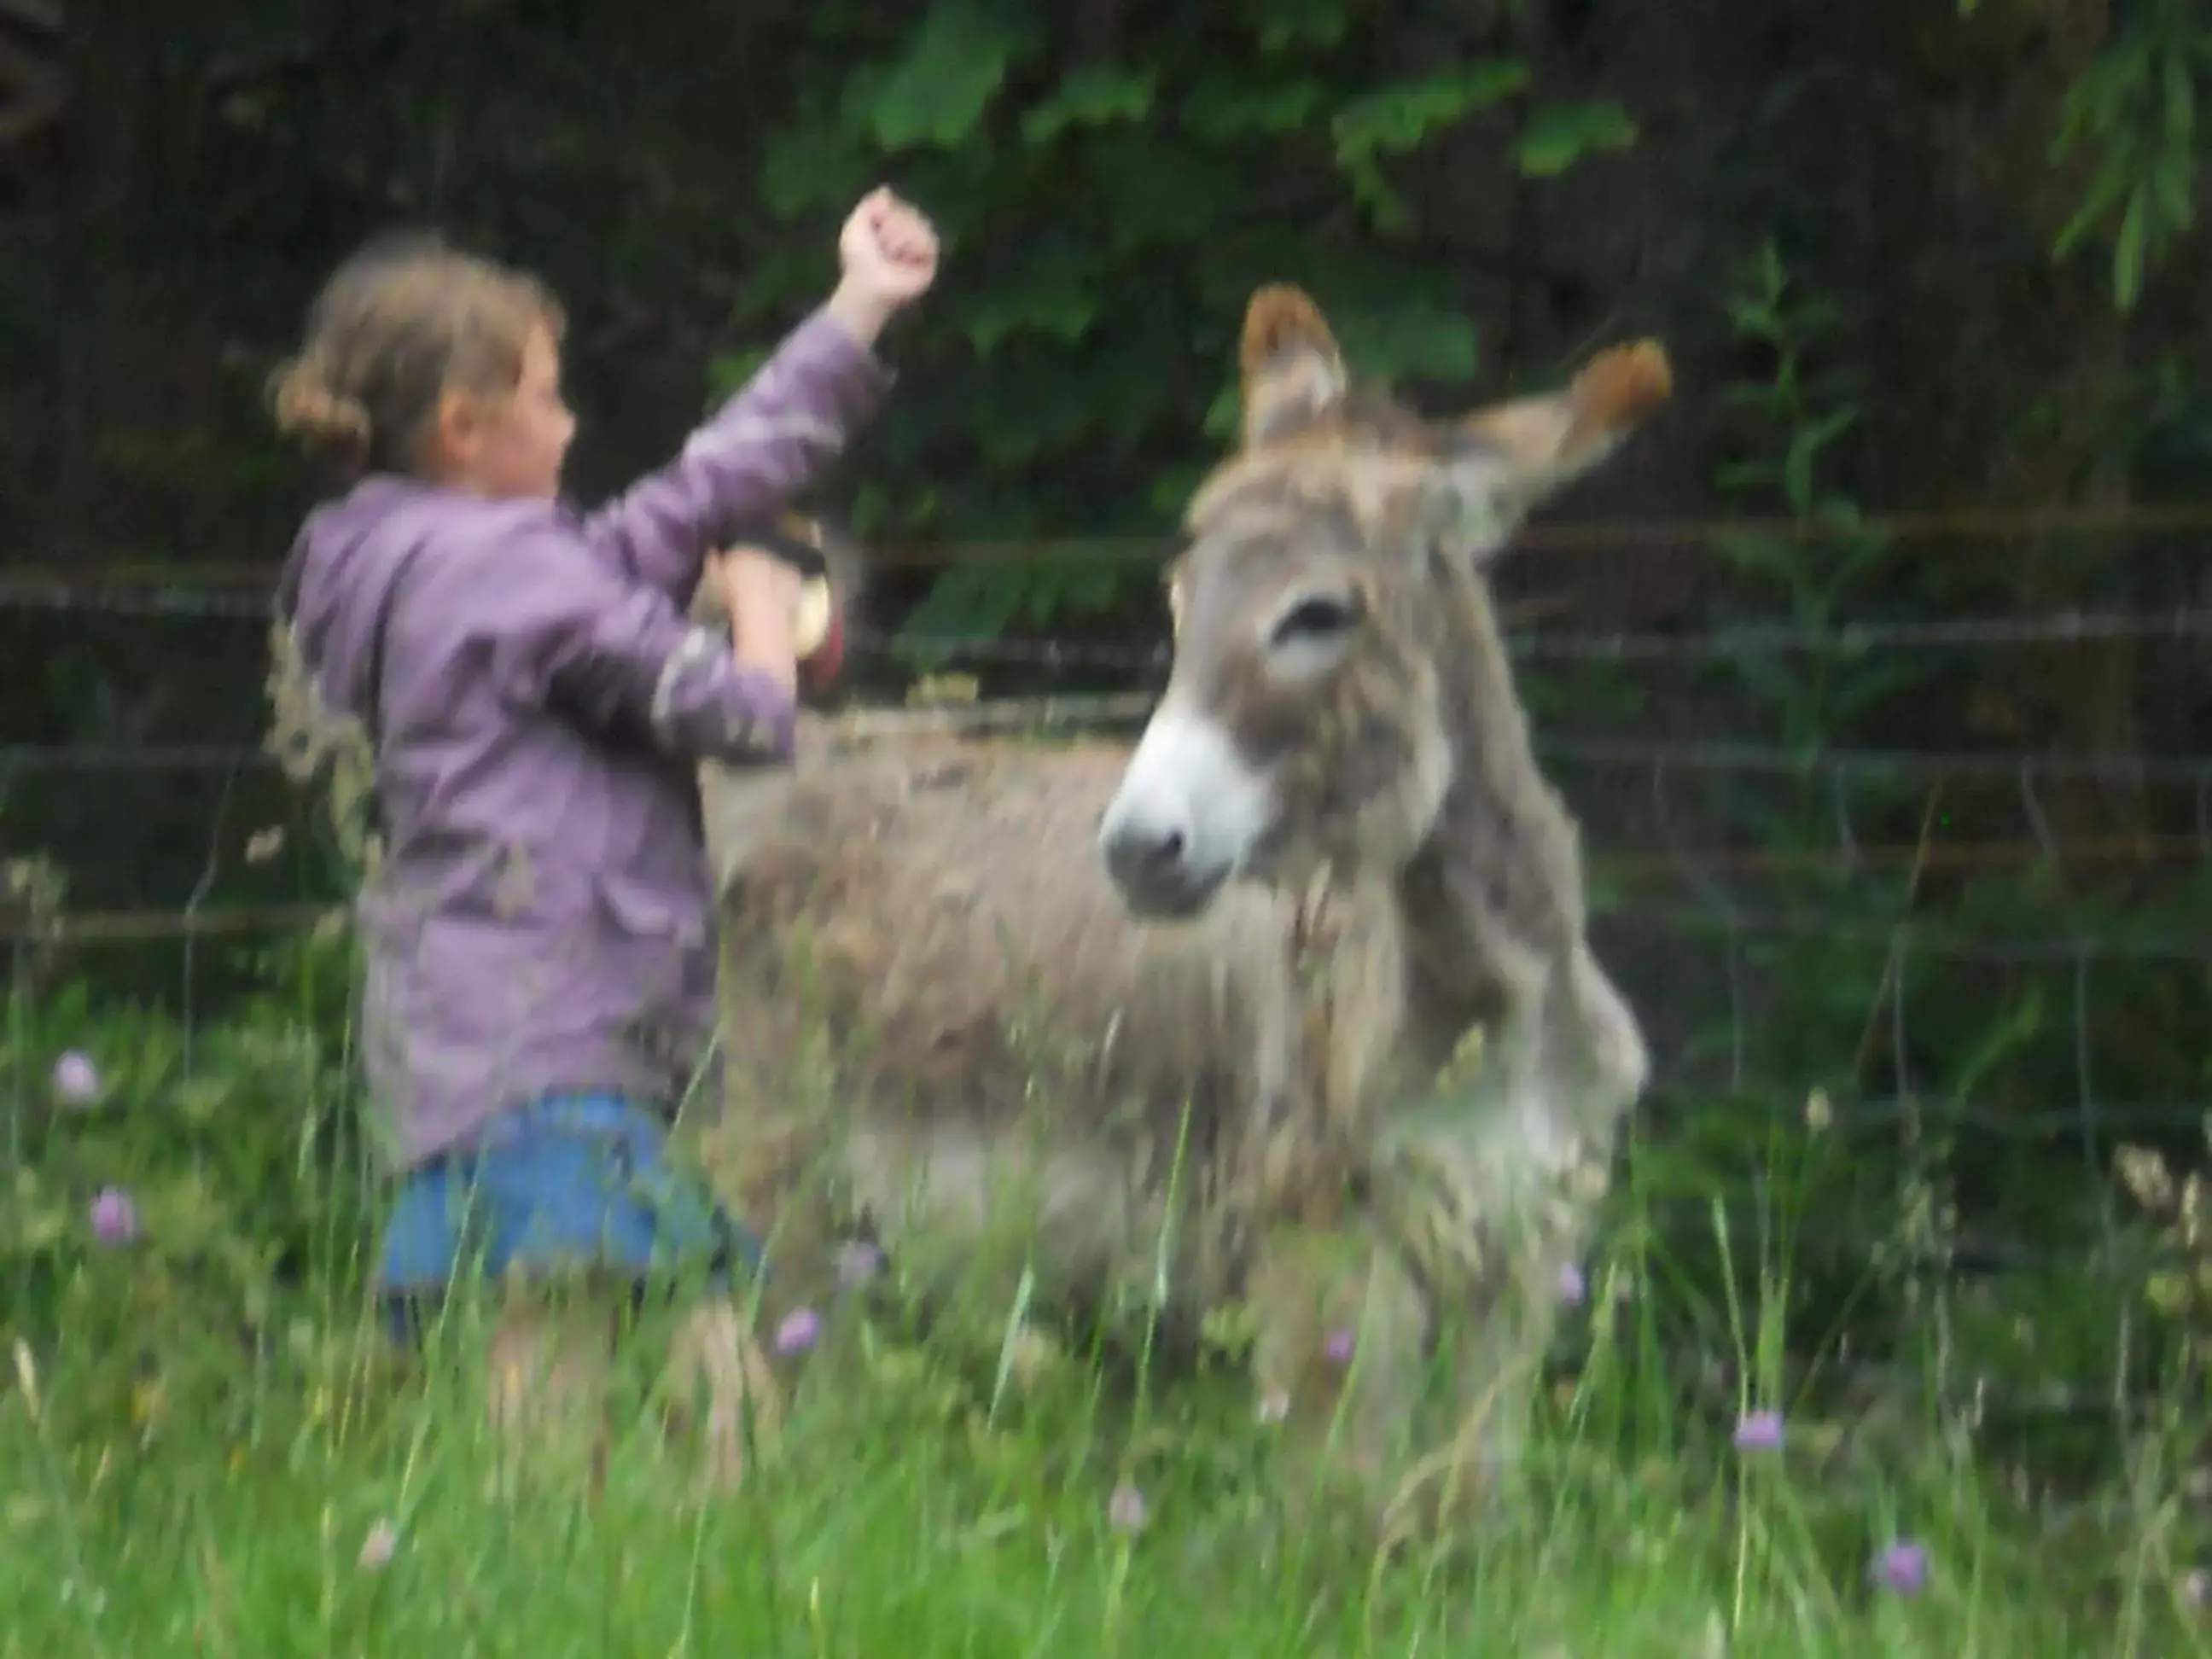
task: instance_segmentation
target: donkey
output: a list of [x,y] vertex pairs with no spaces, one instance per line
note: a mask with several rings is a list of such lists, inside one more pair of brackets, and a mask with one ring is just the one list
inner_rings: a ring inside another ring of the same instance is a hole
[[[1188,1333],[1243,1308],[1259,1408],[1314,1434],[1337,1422],[1346,1468],[1380,1477],[1399,1434],[1442,1420],[1440,1470],[1509,1460],[1528,1380],[1552,1333],[1557,1274],[1583,1248],[1618,1122],[1640,1091],[1647,1063],[1636,1022],[1589,951],[1575,824],[1537,769],[1485,585],[1486,566],[1529,508],[1594,465],[1670,390],[1665,356],[1650,344],[1602,354],[1561,394],[1511,401],[1438,428],[1351,384],[1319,310],[1294,289],[1255,293],[1243,335],[1243,443],[1196,494],[1166,593],[1176,645],[1169,688],[1139,742],[1048,748],[943,738],[919,747],[839,749],[803,734],[799,765],[774,782],[706,769],[701,780],[720,894],[725,1111],[700,1134],[701,1152],[733,1200],[772,1234],[772,1298],[805,1299],[825,1282],[833,1239],[869,1231],[925,1297],[964,1284],[994,1306],[1086,1307]],[[1439,1404],[1416,1420],[1431,1358],[1457,1362]]]
[[[1311,1115],[1266,1127],[1267,1177],[1255,1193],[1258,1237],[1356,1215],[1366,1241],[1347,1265],[1380,1340],[1354,1424],[1372,1437],[1405,1411],[1415,1352],[1440,1345],[1455,1373],[1462,1421],[1492,1467],[1512,1447],[1522,1401],[1606,1182],[1617,1128],[1645,1086],[1650,1060],[1637,1020],[1590,951],[1575,820],[1537,766],[1485,580],[1486,567],[1534,502],[1599,463],[1672,387],[1664,352],[1650,342],[1601,354],[1562,395],[1518,399],[1434,426],[1351,380],[1326,320],[1303,293],[1272,286],[1253,296],[1242,342],[1243,447],[1203,484],[1185,514],[1188,543],[1167,576],[1176,649],[1170,681],[1101,822],[1101,855],[1132,917],[1149,922],[1201,918],[1240,884],[1294,895],[1310,930],[1329,908],[1384,889],[1395,927],[1396,998],[1358,997],[1362,1018],[1395,1006],[1388,1066],[1274,1097],[1277,1109]],[[1263,1306],[1326,1304],[1305,1254],[1258,1243],[1247,1264]],[[1261,1372],[1277,1380],[1303,1369],[1312,1332],[1280,1313],[1261,1336]],[[1471,1031],[1484,1038],[1474,1076],[1454,1076],[1453,1062]]]

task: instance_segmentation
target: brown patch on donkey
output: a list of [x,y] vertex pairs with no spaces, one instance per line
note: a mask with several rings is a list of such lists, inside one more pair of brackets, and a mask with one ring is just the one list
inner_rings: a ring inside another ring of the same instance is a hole
[[[727,1116],[707,1132],[705,1152],[809,1294],[831,1234],[860,1220],[926,1285],[966,1284],[1004,1310],[1025,1267],[1042,1304],[1123,1307],[1187,1328],[1241,1302],[1250,1321],[1255,1399],[1304,1421],[1336,1413],[1348,1467],[1391,1484],[1395,1453],[1448,1476],[1507,1463],[1556,1315],[1559,1272],[1583,1250],[1619,1122],[1641,1091],[1648,1063],[1636,1021],[1589,951],[1576,826],[1536,767],[1486,584],[1486,566],[1529,508],[1600,460],[1669,391],[1665,356],[1650,344],[1602,354],[1566,389],[1434,425],[1351,385],[1328,325],[1303,294],[1275,287],[1255,295],[1243,337],[1244,443],[1197,492],[1169,586],[1177,643],[1170,683],[1139,743],[1050,750],[945,739],[918,749],[826,751],[811,732],[787,779],[703,778],[722,890]],[[1443,1389],[1425,1387],[1431,1359],[1448,1362]]]

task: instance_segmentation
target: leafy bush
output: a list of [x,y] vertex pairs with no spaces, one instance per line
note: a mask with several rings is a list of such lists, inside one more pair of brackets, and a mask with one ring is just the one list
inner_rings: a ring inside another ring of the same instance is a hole
[[[1638,130],[1619,104],[1559,98],[1541,86],[1526,40],[1500,15],[1450,26],[1422,69],[1395,67],[1387,25],[1344,0],[1118,15],[1110,46],[1085,39],[1083,21],[986,0],[940,0],[902,12],[835,3],[810,9],[781,61],[787,90],[765,149],[760,190],[784,240],[748,271],[737,318],[752,327],[813,301],[823,276],[817,233],[878,177],[890,177],[932,214],[958,270],[902,339],[898,418],[875,435],[852,515],[864,535],[890,527],[929,538],[1152,534],[1173,520],[1212,450],[1236,429],[1235,342],[1245,298],[1260,282],[1296,279],[1320,299],[1362,373],[1463,390],[1480,364],[1474,311],[1498,256],[1465,246],[1432,167],[1440,143],[1476,131],[1497,141],[1494,171],[1538,189],[1586,156],[1632,145]],[[1066,559],[1050,566],[967,565],[944,573],[909,623],[918,631],[984,635],[1105,609],[1129,590],[1129,569]],[[717,365],[718,381],[732,387],[765,355],[767,342]]]

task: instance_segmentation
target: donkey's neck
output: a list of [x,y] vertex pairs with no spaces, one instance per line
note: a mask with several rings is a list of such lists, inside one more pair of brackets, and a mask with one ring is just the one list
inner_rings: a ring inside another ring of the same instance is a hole
[[1449,599],[1450,628],[1438,659],[1441,709],[1451,755],[1452,778],[1429,836],[1400,875],[1397,886],[1414,1027],[1425,1047],[1452,1048],[1473,1024],[1494,1019],[1515,993],[1514,980],[1570,954],[1584,923],[1580,856],[1576,824],[1536,764],[1526,718],[1486,586],[1470,574]]

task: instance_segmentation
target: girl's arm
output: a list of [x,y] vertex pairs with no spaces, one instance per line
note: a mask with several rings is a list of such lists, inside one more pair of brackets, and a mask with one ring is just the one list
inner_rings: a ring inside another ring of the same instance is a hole
[[532,578],[525,585],[501,576],[496,632],[501,673],[512,696],[528,705],[555,707],[594,731],[647,732],[663,750],[688,762],[713,758],[731,763],[787,763],[793,756],[796,708],[788,673],[738,660],[721,635],[690,623],[663,591],[610,568],[599,550],[568,529],[547,525],[495,568],[508,572],[525,561]]
[[690,439],[677,459],[581,520],[583,537],[630,580],[649,585],[678,611],[690,606],[706,551],[729,538],[744,520],[769,517],[827,470],[858,428],[880,408],[892,378],[871,349],[879,321],[842,288],[789,334],[769,360]]

